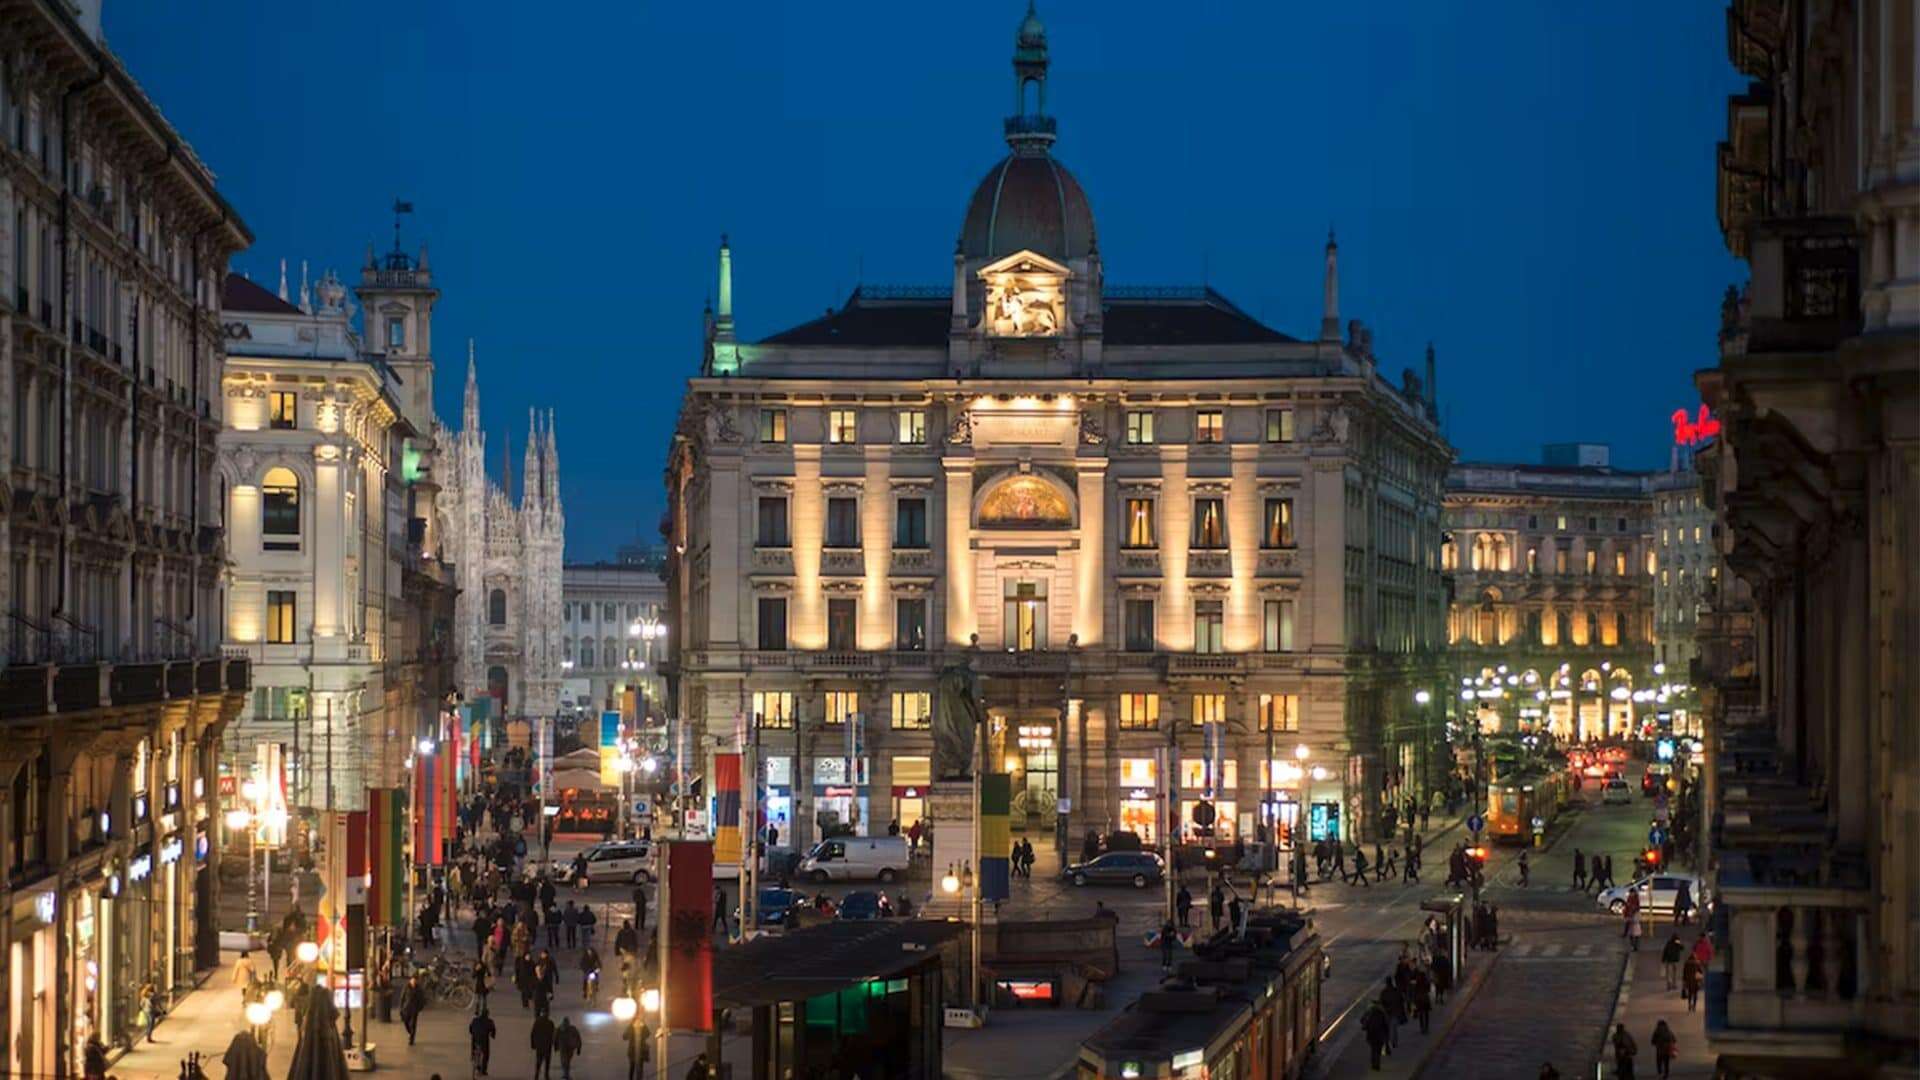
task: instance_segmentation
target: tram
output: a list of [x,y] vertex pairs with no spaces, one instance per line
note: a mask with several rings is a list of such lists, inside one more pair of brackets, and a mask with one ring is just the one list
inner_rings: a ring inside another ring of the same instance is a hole
[[1077,1080],[1197,1080],[1204,1077],[1233,1077],[1237,1080],[1299,1080],[1313,1054],[1321,1024],[1322,945],[1308,918],[1278,907],[1250,911],[1244,940],[1224,934],[1194,946],[1195,959],[1181,963],[1174,979],[1141,997],[1082,1044],[1074,1075]]
[[1515,771],[1487,784],[1486,834],[1496,843],[1529,843],[1536,830],[1542,831],[1554,821],[1567,804],[1570,792],[1569,772],[1565,769]]

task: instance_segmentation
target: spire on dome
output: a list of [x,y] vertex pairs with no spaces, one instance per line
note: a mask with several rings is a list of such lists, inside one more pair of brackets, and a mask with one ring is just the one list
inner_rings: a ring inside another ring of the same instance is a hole
[[1056,122],[1046,111],[1046,86],[1049,61],[1046,32],[1030,0],[1029,8],[1016,33],[1016,45],[1013,58],[1015,99],[1014,113],[1006,118],[1003,125],[1006,140],[1015,153],[1024,156],[1045,156],[1056,137]]
[[523,457],[523,503],[531,504],[537,502],[544,493],[544,471],[541,460],[541,441],[536,408],[529,406],[529,430]]

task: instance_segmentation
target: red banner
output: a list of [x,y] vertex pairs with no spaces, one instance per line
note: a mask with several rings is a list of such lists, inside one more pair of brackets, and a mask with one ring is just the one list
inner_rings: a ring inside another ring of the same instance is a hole
[[710,933],[714,920],[713,848],[711,842],[673,841],[665,843],[670,909],[667,915],[667,984],[663,1021],[670,1030],[712,1031],[712,945]]

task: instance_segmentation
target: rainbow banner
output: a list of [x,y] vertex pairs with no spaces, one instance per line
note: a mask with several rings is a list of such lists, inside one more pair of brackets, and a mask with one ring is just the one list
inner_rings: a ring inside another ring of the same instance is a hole
[[601,714],[598,745],[600,765],[600,779],[603,784],[616,787],[622,783],[622,776],[616,764],[620,756],[621,714],[617,711],[606,711]]
[[424,754],[416,757],[413,805],[417,808],[413,816],[413,860],[416,865],[441,866],[445,864],[445,848],[452,831],[451,782],[451,765],[445,756],[437,754]]
[[404,851],[406,811],[406,793],[400,789],[376,789],[368,789],[368,916],[373,925],[405,927],[407,923],[404,898],[407,872]]
[[1010,775],[1003,773],[985,773],[980,776],[980,797],[978,845],[980,898],[984,901],[1002,901],[1010,898],[1010,865],[1011,843],[1010,818],[1011,788]]
[[741,787],[742,759],[739,753],[721,753],[714,756],[714,863],[719,864],[740,864],[742,857],[742,810]]

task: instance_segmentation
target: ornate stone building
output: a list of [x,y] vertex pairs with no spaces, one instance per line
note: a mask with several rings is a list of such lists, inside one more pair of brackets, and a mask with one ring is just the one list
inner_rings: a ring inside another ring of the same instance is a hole
[[679,711],[709,750],[732,745],[749,716],[761,727],[772,815],[802,845],[830,822],[875,832],[926,813],[933,686],[943,668],[967,664],[981,679],[989,721],[989,763],[1014,775],[1014,829],[1067,836],[1125,828],[1157,841],[1170,827],[1168,784],[1185,838],[1198,801],[1217,807],[1219,836],[1251,835],[1269,787],[1287,820],[1314,818],[1347,836],[1371,835],[1382,797],[1413,791],[1422,763],[1415,688],[1442,688],[1445,605],[1439,562],[1441,483],[1452,452],[1436,429],[1431,373],[1388,381],[1359,321],[1340,334],[1335,246],[1328,242],[1322,325],[1302,339],[1261,324],[1211,288],[1130,289],[1108,285],[1089,197],[1052,151],[1058,127],[1046,110],[1046,33],[1030,13],[1016,34],[1013,77],[1020,113],[1004,122],[1010,152],[987,171],[965,206],[945,288],[859,287],[837,311],[750,343],[736,335],[729,248],[724,241],[702,372],[690,381],[668,469],[671,615]]
[[1654,564],[1649,473],[1613,469],[1604,445],[1550,446],[1543,465],[1458,463],[1448,475],[1444,512],[1448,538],[1441,556],[1455,583],[1447,633],[1461,682],[1461,702],[1480,714],[1483,728],[1508,730],[1544,724],[1563,737],[1583,739],[1621,734],[1647,713],[1644,691],[1655,685],[1651,575]]
[[0,970],[0,1075],[79,1076],[86,1040],[123,1041],[135,1030],[137,988],[151,981],[169,1001],[219,961],[217,927],[220,734],[246,698],[248,661],[222,659],[220,585],[226,554],[215,454],[221,423],[219,294],[229,257],[252,239],[207,169],[101,39],[97,1],[0,0],[0,566],[0,606],[7,614],[0,692]]
[[564,568],[562,603],[564,622],[561,664],[566,677],[562,703],[590,716],[603,709],[618,708],[628,690],[636,693],[636,708],[646,715],[665,716],[666,700],[661,671],[666,655],[666,592],[659,560],[572,564]]
[[1700,635],[1709,714],[1707,819],[1716,874],[1716,955],[1707,986],[1707,1036],[1729,1076],[1890,1075],[1914,1069],[1920,996],[1920,664],[1920,287],[1920,14],[1912,0],[1739,0],[1728,7],[1727,47],[1734,66],[1754,81],[1728,104],[1728,137],[1719,147],[1719,220],[1730,251],[1750,265],[1751,281],[1725,299],[1720,361],[1696,380],[1723,427],[1718,445],[1697,461],[1726,569],[1750,594],[1722,590],[1711,601],[1712,635]]

